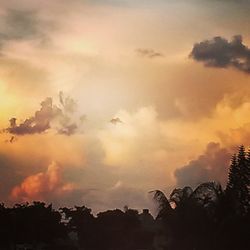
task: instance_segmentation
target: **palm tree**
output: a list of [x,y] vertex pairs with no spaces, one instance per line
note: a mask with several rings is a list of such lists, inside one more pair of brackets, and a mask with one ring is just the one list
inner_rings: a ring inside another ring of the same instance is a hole
[[172,208],[169,201],[163,192],[159,190],[155,190],[148,192],[153,194],[153,200],[157,203],[158,207],[158,213],[157,218],[161,218],[164,217],[172,212]]

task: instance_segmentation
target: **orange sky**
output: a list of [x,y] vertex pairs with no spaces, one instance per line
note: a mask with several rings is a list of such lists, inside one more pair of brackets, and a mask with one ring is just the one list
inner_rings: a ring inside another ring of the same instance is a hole
[[[215,66],[207,67],[206,62],[189,56],[196,43],[219,36],[230,43],[234,35],[241,35],[245,46],[250,46],[249,35],[250,1],[210,1],[206,0],[168,1],[94,0],[52,1],[42,0],[0,0],[0,123],[1,127],[0,142],[0,165],[2,172],[0,183],[0,198],[5,202],[20,202],[40,199],[60,205],[85,204],[99,210],[127,205],[136,208],[152,206],[148,191],[155,189],[162,189],[168,192],[175,186],[190,185],[194,186],[203,181],[217,180],[225,184],[227,167],[230,155],[240,143],[247,145],[250,134],[250,74],[232,63],[222,67]],[[15,128],[11,130],[9,122],[10,118],[17,118]],[[22,125],[31,121],[32,132]],[[120,118],[118,123],[110,123],[111,118]],[[245,58],[238,59],[248,61],[248,47]],[[52,104],[47,100],[52,97]]]

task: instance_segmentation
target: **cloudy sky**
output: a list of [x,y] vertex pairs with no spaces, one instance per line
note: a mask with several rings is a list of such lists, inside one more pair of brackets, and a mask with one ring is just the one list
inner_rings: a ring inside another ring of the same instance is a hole
[[250,135],[250,36],[249,32],[250,14],[250,1],[202,0],[144,0],[140,1],[124,0],[0,0],[0,170],[0,199],[8,204],[36,200],[52,202],[58,206],[78,204],[85,204],[97,211],[127,205],[134,208],[151,207],[152,203],[147,191],[161,189],[168,193],[175,187],[195,186],[204,181],[215,180],[225,184],[230,156],[240,143],[248,146]]

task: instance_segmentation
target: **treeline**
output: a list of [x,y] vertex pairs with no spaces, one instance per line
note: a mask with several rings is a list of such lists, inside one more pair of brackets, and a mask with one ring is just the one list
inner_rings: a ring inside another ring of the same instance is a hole
[[227,186],[224,191],[219,183],[211,182],[201,184],[194,190],[190,187],[174,189],[168,198],[159,190],[153,191],[153,196],[158,206],[158,214],[155,220],[146,208],[141,214],[136,210],[125,207],[123,211],[118,209],[102,212],[94,216],[89,208],[84,206],[71,208],[62,208],[58,210],[54,210],[51,205],[39,202],[31,204],[18,204],[11,208],[5,207],[3,203],[0,207],[0,249],[9,250],[45,249],[50,250],[74,250],[78,249],[87,250],[186,250],[250,250],[250,154],[241,146],[237,154],[232,157]]
[[82,206],[71,208],[62,208],[57,211],[53,209],[51,205],[47,205],[41,202],[35,202],[32,204],[18,204],[11,208],[7,208],[2,204],[0,208],[0,249],[7,249],[29,250],[33,249],[60,250],[74,250],[81,249],[88,250],[131,249],[149,249],[153,244],[154,232],[154,219],[147,209],[144,209],[143,213],[139,214],[137,210],[130,209],[125,207],[123,211],[118,209],[102,212],[94,216],[89,208]]

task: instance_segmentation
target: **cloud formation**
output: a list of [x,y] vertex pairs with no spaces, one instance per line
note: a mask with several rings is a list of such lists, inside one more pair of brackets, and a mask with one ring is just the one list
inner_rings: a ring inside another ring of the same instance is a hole
[[38,200],[45,200],[50,197],[57,196],[61,196],[65,193],[71,192],[74,188],[74,185],[70,183],[64,182],[62,178],[61,168],[53,161],[48,167],[48,169],[44,172],[42,172],[26,177],[21,184],[14,187],[11,192],[10,198],[14,201],[21,201],[19,202]]
[[55,117],[60,115],[62,111],[58,108],[54,106],[53,107],[53,103],[52,98],[47,98],[41,103],[41,107],[40,110],[36,111],[34,115],[18,125],[16,121],[18,119],[14,118],[10,118],[10,126],[5,130],[12,134],[19,135],[31,134],[40,133],[44,132],[50,128],[50,123]]
[[37,39],[41,41],[44,41],[46,37],[45,33],[42,30],[42,22],[38,17],[36,12],[32,11],[23,10],[17,9],[7,9],[5,15],[2,16],[2,24],[4,24],[0,26],[0,48],[4,46],[7,42],[11,41],[15,41],[32,40]]
[[[69,97],[64,98],[63,94],[64,93],[60,92],[59,97],[62,108],[59,107],[53,104],[53,99],[50,97],[46,98],[41,104],[40,110],[36,111],[33,117],[25,119],[25,121],[17,125],[17,118],[12,118],[9,120],[10,126],[4,130],[9,133],[15,135],[21,135],[41,133],[45,132],[51,128],[51,123],[55,124],[55,128],[59,134],[71,135],[77,132],[78,126],[77,122],[74,119],[73,114],[75,113],[77,105],[73,99]],[[82,123],[82,116],[78,119],[79,124]]]
[[246,73],[250,73],[250,50],[247,46],[242,43],[242,36],[238,35],[233,37],[231,41],[228,40],[219,36],[215,37],[211,40],[206,40],[195,44],[192,51],[190,55],[195,61],[203,62],[206,66],[210,67],[225,68],[232,67],[238,70]]
[[152,206],[150,198],[148,195],[148,191],[129,185],[124,184],[122,181],[118,181],[112,185],[92,188],[77,184],[70,181],[66,181],[62,174],[66,174],[65,170],[55,162],[52,162],[45,171],[38,172],[27,177],[22,180],[18,180],[14,186],[10,191],[9,200],[12,203],[30,202],[37,200],[48,202],[52,202],[56,206],[64,206],[80,205],[84,204],[91,207],[96,212],[103,210],[114,208],[122,208],[126,205],[135,208]]
[[110,121],[110,123],[111,123],[115,125],[119,123],[122,123],[121,119],[118,117],[114,118],[113,117]]
[[142,57],[144,57],[152,59],[158,57],[163,57],[164,55],[160,52],[158,52],[152,49],[148,49],[140,48],[136,50],[137,54]]
[[195,187],[201,183],[209,181],[214,181],[214,180],[218,181],[224,185],[226,184],[228,169],[230,161],[231,153],[226,149],[221,147],[219,143],[211,142],[207,146],[205,152],[196,159],[191,161],[186,165],[178,169],[176,169],[174,173],[177,181],[177,186],[183,187],[184,186],[190,186]]

